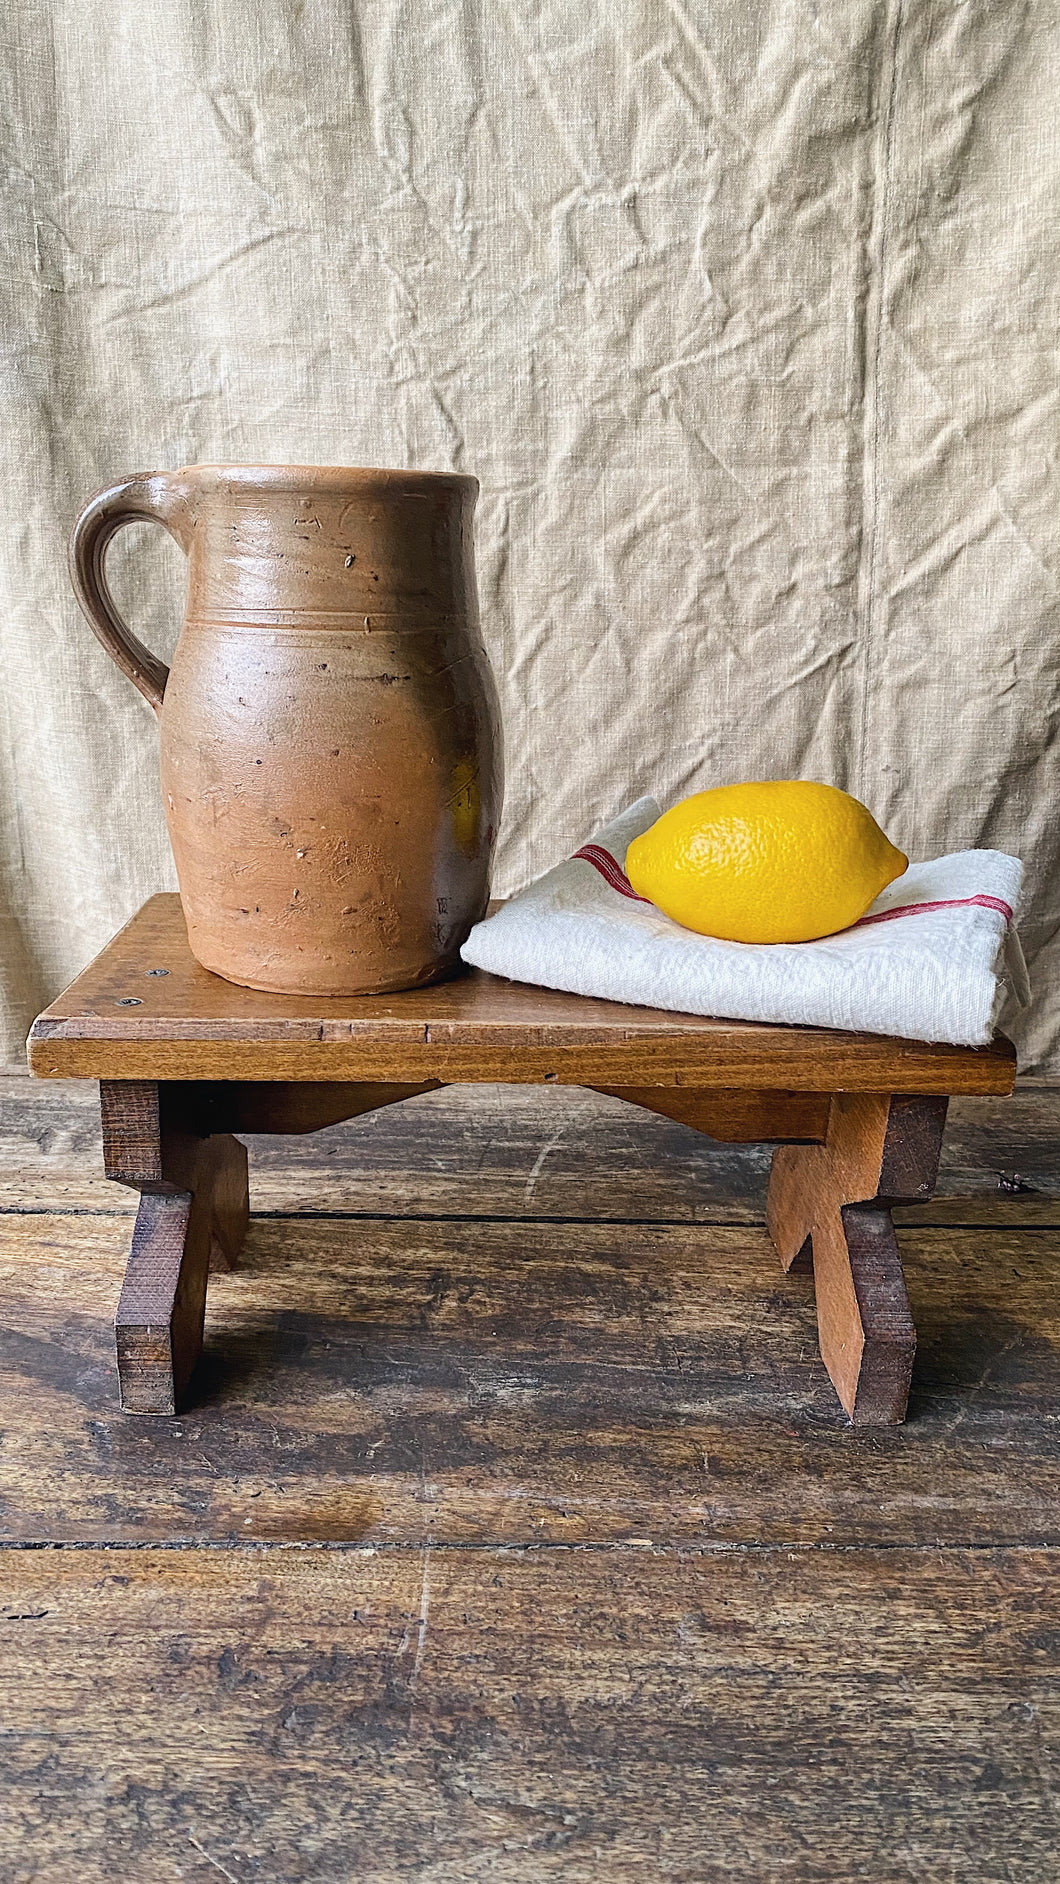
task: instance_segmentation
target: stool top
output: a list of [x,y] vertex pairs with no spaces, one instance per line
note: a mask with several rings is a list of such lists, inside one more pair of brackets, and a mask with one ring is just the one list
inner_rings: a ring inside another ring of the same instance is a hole
[[988,1047],[973,1049],[828,1030],[703,1018],[603,1001],[507,981],[475,970],[443,984],[401,993],[343,998],[277,995],[249,990],[208,973],[191,956],[179,896],[161,893],[150,900],[34,1024],[28,1040],[29,1067],[36,1076],[102,1079],[565,1083],[608,1086],[685,1086],[828,1092],[843,1090],[916,1094],[1007,1093],[1015,1081],[1015,1049],[1000,1035]]

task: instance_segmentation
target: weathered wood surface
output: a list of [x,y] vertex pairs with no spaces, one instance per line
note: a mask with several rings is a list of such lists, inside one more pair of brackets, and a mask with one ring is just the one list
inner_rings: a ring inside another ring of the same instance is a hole
[[[762,1222],[771,1155],[769,1146],[713,1144],[687,1128],[582,1088],[476,1086],[447,1088],[303,1138],[250,1137],[252,1209],[259,1214],[287,1213],[670,1222]],[[1054,1089],[1021,1084],[1011,1098],[958,1098],[950,1106],[935,1199],[897,1212],[898,1221],[1060,1225],[1060,1109]],[[0,1078],[0,1210],[135,1210],[136,1204],[103,1179],[96,1086],[89,1081],[38,1081],[18,1075]]]
[[30,1065],[43,1077],[409,1081],[547,1081],[605,1086],[698,1086],[942,1093],[1011,1091],[1015,1068],[1014,1050],[1001,1036],[984,1049],[932,1046],[871,1035],[701,1019],[530,987],[473,971],[444,984],[390,996],[320,999],[263,994],[211,976],[191,957],[178,896],[154,896],[84,972],[34,1023],[29,1042]]
[[560,1541],[602,1543],[632,1536],[687,1542],[952,1543],[1060,1542],[1060,1300],[1056,1233],[905,1230],[900,1240],[920,1341],[907,1426],[893,1430],[850,1429],[818,1357],[812,1281],[782,1275],[762,1227],[453,1223],[271,1219],[252,1221],[239,1271],[212,1278],[204,1360],[192,1408],[177,1420],[128,1420],[117,1411],[110,1323],[124,1265],[128,1218],[32,1216],[0,1218],[0,1416],[5,1536],[31,1542],[311,1537],[402,1544]]
[[1060,1708],[1055,1662],[1060,1629],[1060,1582],[1055,1554],[1036,1551],[656,1552],[627,1548],[604,1553],[557,1551],[23,1553],[0,1561],[0,1681],[4,1694],[5,1879],[313,1881],[317,1884],[429,1884],[647,1881],[848,1884],[855,1880],[1040,1884],[1055,1875]]
[[818,1360],[810,1279],[781,1277],[762,1222],[769,1150],[708,1144],[684,1127],[579,1090],[439,1091],[309,1138],[251,1141],[253,1219],[240,1271],[212,1279],[201,1402],[183,1418],[129,1421],[116,1410],[111,1330],[136,1197],[102,1178],[94,1090],[15,1079],[0,1085],[0,1657],[0,1878],[3,1884],[170,1884],[170,1880],[398,1884],[603,1884],[639,1876],[646,1884],[797,1883],[1039,1884],[1055,1875],[1060,1793],[1060,1555],[1060,1098],[1041,1092],[953,1104],[934,1223],[898,1231],[920,1338],[908,1424],[892,1431],[849,1427]]

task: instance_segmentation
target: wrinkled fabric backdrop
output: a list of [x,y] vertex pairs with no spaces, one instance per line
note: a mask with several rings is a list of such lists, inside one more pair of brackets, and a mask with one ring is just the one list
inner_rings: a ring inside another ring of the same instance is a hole
[[[1037,1001],[1016,1030],[1026,1066],[1060,1072],[1060,739],[1057,350],[1060,309],[1060,34],[1055,6],[1035,0],[643,0],[165,0],[19,0],[0,19],[4,220],[0,723],[0,1002],[7,1059],[17,1061],[28,1021],[150,892],[175,885],[159,798],[155,720],[90,635],[68,590],[64,544],[82,499],[118,474],[206,460],[333,462],[476,472],[480,598],[508,726],[508,785],[497,889],[508,892],[559,859],[623,802],[649,790],[665,800],[738,777],[804,775],[851,789],[915,858],[978,844],[1022,853],[1031,879],[1023,930]],[[136,525],[111,550],[112,583],[134,626],[163,656],[172,648],[182,607],[183,559],[161,530]]]

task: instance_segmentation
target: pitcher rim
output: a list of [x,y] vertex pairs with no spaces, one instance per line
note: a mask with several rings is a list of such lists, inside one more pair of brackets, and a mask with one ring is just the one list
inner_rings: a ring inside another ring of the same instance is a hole
[[259,464],[239,462],[203,462],[185,465],[171,475],[186,476],[208,472],[224,478],[225,482],[281,485],[285,482],[314,483],[336,482],[387,487],[419,486],[426,490],[444,487],[476,493],[480,487],[478,478],[472,474],[446,471],[434,471],[397,467],[371,467],[328,464]]

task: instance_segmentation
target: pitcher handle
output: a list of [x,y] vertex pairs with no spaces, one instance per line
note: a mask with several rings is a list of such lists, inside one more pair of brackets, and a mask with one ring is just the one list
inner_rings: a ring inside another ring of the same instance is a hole
[[156,521],[163,525],[186,553],[190,550],[194,522],[187,485],[179,473],[139,473],[101,490],[89,500],[76,521],[70,543],[69,562],[71,579],[78,602],[99,641],[156,712],[160,711],[169,674],[169,667],[140,642],[119,614],[107,583],[104,564],[106,551],[112,537],[124,524],[134,521]]

